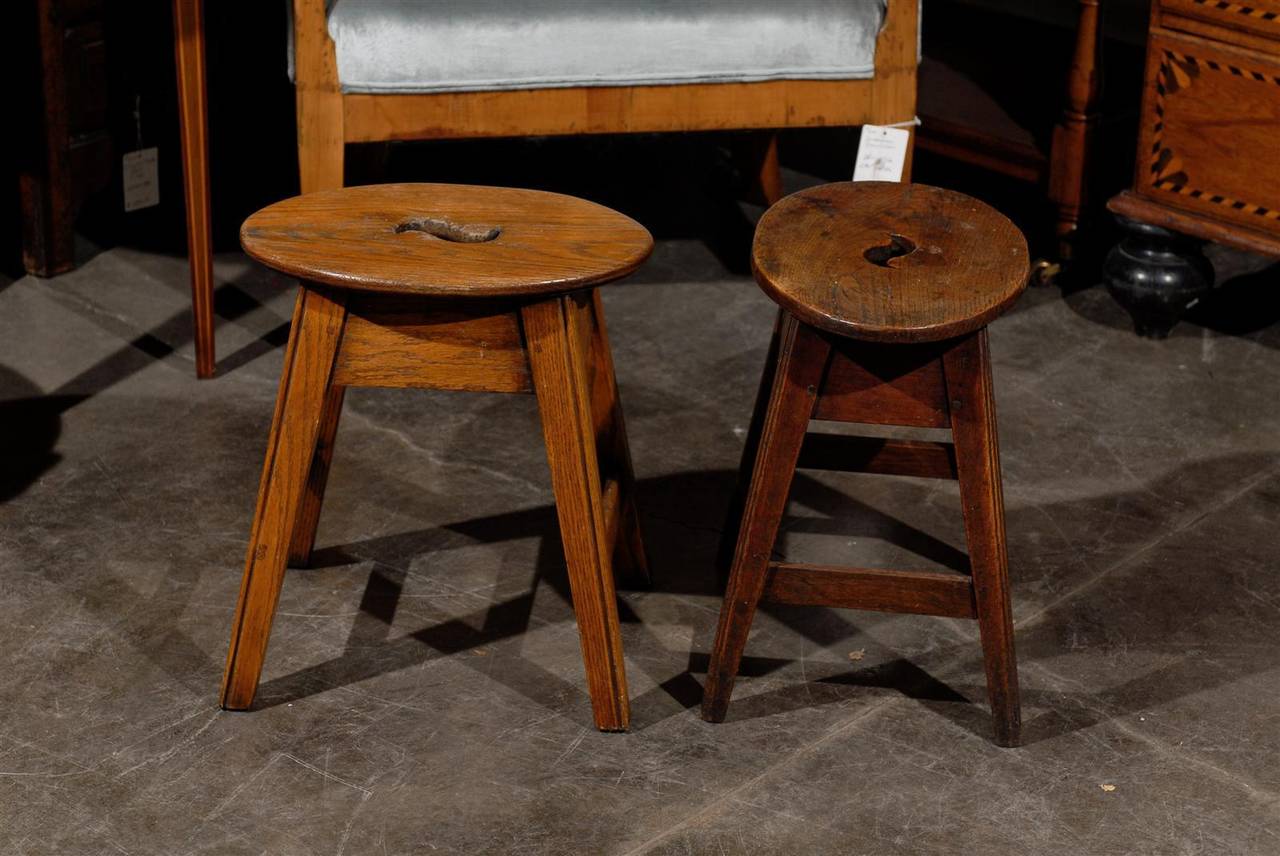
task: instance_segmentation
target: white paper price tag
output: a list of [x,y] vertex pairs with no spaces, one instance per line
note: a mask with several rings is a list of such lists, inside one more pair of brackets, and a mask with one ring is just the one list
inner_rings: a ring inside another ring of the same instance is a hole
[[159,201],[158,150],[155,146],[130,152],[123,155],[123,181],[124,211],[128,212],[157,205]]
[[871,125],[863,125],[861,134],[853,177],[853,181],[888,181],[897,182],[902,180],[906,159],[907,147],[910,140],[910,131],[906,129]]

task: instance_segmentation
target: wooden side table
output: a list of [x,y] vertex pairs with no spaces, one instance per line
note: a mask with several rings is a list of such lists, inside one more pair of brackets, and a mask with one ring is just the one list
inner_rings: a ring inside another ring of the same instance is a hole
[[595,723],[602,731],[626,730],[629,708],[613,577],[614,561],[647,579],[647,566],[633,496],[633,474],[601,305],[595,287],[630,273],[649,255],[653,240],[643,227],[622,215],[588,201],[546,192],[462,186],[409,184],[362,187],[308,194],[275,204],[248,218],[240,233],[245,252],[267,266],[301,279],[232,633],[222,695],[223,707],[242,710],[253,703],[287,560],[305,565],[312,547],[346,386],[405,387],[537,394]]
[[17,102],[11,145],[17,167],[22,237],[22,260],[26,273],[49,278],[74,268],[75,220],[85,200],[110,184],[115,153],[109,128],[107,57],[107,9],[104,0],[42,0],[15,5],[5,21],[13,29],[18,79],[12,99]]

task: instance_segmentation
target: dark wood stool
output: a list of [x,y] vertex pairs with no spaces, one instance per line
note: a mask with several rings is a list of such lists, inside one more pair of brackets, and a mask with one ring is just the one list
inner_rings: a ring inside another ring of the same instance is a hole
[[[922,185],[847,182],[809,189],[784,199],[763,216],[754,239],[753,266],[761,288],[782,307],[744,452],[739,489],[724,537],[738,536],[708,673],[702,716],[709,721],[723,720],[752,620],[759,602],[851,608],[978,619],[997,743],[1019,743],[1020,714],[1009,591],[997,436],[986,325],[1020,296],[1030,271],[1025,240],[1008,218],[962,194]],[[958,479],[971,564],[970,574],[829,567],[771,561],[771,554],[796,467]],[[808,431],[811,419],[952,429],[952,443],[861,438]]]
[[286,563],[306,564],[311,553],[345,387],[365,386],[536,393],[595,720],[601,730],[626,730],[629,707],[612,569],[613,562],[647,580],[647,568],[633,497],[633,475],[601,304],[594,287],[632,272],[649,254],[653,240],[642,226],[620,214],[585,200],[536,191],[446,185],[412,184],[349,188],[300,196],[271,206],[249,217],[240,234],[245,251],[257,261],[302,280],[290,333],[224,677],[222,706],[247,709],[255,696]]

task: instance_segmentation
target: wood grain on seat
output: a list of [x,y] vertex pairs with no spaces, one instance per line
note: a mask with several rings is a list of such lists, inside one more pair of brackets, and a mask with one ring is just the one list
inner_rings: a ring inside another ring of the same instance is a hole
[[920,342],[947,339],[979,329],[1011,305],[1025,288],[1029,272],[1028,250],[1024,237],[1006,217],[985,204],[961,194],[932,186],[879,182],[843,182],[811,188],[785,198],[767,212],[760,222],[753,249],[753,265],[759,285],[776,301],[803,322],[842,336],[881,342]]
[[271,205],[250,217],[241,228],[241,242],[248,255],[276,270],[318,283],[354,289],[437,296],[509,297],[557,294],[615,279],[639,267],[651,250],[652,238],[644,227],[624,215],[583,199],[543,191],[442,184],[390,184],[309,193]]

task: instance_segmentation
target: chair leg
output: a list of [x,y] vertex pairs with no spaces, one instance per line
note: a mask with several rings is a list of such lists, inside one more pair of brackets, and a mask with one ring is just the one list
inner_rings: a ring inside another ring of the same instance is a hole
[[772,205],[781,199],[785,194],[783,186],[778,149],[778,136],[776,132],[770,134],[762,155],[756,181],[761,195],[767,205]]
[[274,612],[278,601],[288,551],[315,453],[323,407],[328,393],[346,315],[345,298],[302,287],[294,315],[260,487],[239,599],[233,623],[220,704],[227,709],[247,709],[252,703],[262,669]]
[[639,587],[648,587],[651,582],[647,556],[643,543],[635,494],[635,480],[624,416],[619,395],[600,293],[598,289],[592,292],[590,361],[595,370],[595,380],[592,390],[593,413],[601,440],[598,445],[601,462],[602,472],[617,478],[620,492],[619,522],[614,550],[615,574],[627,576],[630,584]]
[[533,379],[538,402],[588,684],[596,727],[603,731],[625,731],[629,725],[629,704],[611,559],[612,547],[606,543],[600,470],[597,455],[588,366],[590,341],[583,336],[583,315],[590,312],[590,299],[583,295],[568,295],[528,305],[520,309]]
[[943,357],[960,489],[996,743],[1005,746],[1018,746],[1021,738],[1020,704],[1009,586],[999,451],[987,333],[985,328],[954,345]]
[[774,131],[750,132],[733,150],[733,160],[737,169],[746,181],[745,191],[750,201],[769,207],[784,196],[778,149],[778,134]]
[[780,308],[777,313],[751,417],[746,434],[738,471],[722,531],[717,554],[717,572],[722,588],[726,583],[738,540],[747,491],[758,450],[762,430],[775,377],[780,334],[784,321],[784,313]]
[[305,568],[310,565],[326,486],[333,455],[335,441],[345,394],[345,387],[335,384],[330,387],[324,401],[315,451],[305,492],[302,499],[289,548],[288,563],[290,567]]
[[779,333],[777,364],[743,511],[740,534],[710,658],[701,716],[707,721],[718,722],[724,718],[750,627],[764,588],[769,560],[787,501],[798,457],[818,396],[831,349],[826,338],[788,315],[784,315]]
[[207,113],[203,16],[203,0],[174,0],[175,42],[188,241],[192,285],[194,341],[197,378],[209,378],[214,374],[216,365],[214,329],[212,248],[207,130]]

